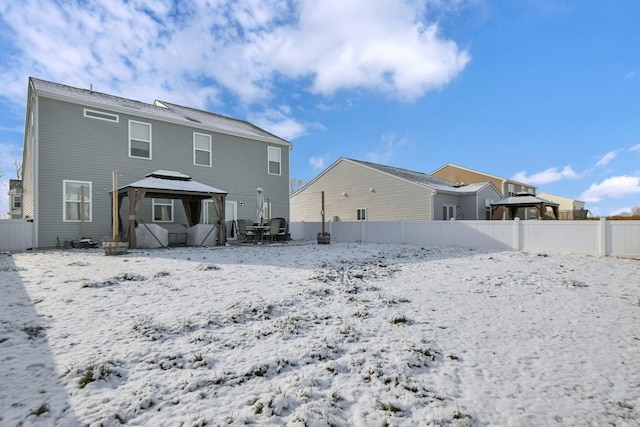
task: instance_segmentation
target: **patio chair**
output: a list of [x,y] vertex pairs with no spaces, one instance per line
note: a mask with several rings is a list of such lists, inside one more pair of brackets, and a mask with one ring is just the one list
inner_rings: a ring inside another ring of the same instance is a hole
[[278,235],[280,228],[280,220],[277,218],[275,218],[270,221],[270,228],[266,229],[263,234],[263,238],[269,238],[270,242],[274,242]]
[[284,241],[289,240],[288,235],[288,224],[285,218],[276,218],[274,219],[279,220],[279,229],[276,238],[276,240],[280,241]]
[[238,235],[243,236],[244,236],[244,241],[247,242],[255,240],[255,231],[253,230],[247,230],[245,220],[241,219],[237,219],[238,231]]

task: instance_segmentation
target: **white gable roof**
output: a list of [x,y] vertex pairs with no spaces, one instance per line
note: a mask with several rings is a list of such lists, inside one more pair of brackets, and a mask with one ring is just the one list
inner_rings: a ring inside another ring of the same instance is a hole
[[281,145],[291,146],[291,143],[268,132],[248,122],[204,111],[181,106],[161,101],[155,101],[154,104],[150,104],[90,90],[72,87],[31,77],[30,84],[39,96],[44,96],[84,105],[116,112],[128,113],[160,120],[183,124],[193,127],[211,130],[218,132]]

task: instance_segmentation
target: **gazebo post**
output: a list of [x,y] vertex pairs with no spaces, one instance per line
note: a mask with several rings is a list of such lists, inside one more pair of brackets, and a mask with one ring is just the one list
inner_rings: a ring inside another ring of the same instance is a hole
[[129,248],[131,249],[136,248],[137,244],[136,237],[136,232],[135,228],[136,222],[136,218],[135,207],[137,199],[136,196],[137,190],[130,188],[127,192],[129,200],[129,225],[128,232]]

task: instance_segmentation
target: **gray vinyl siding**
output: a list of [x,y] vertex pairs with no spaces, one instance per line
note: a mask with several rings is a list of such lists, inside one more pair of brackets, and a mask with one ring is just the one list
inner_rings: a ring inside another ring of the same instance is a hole
[[459,197],[458,196],[445,193],[437,193],[434,197],[434,211],[433,220],[443,220],[443,204],[452,205],[456,206],[456,219],[461,219],[460,216],[461,212],[460,207]]
[[487,185],[476,193],[472,194],[461,194],[457,195],[453,194],[438,193],[434,199],[434,204],[435,208],[434,213],[435,220],[443,220],[442,211],[442,206],[445,204],[456,206],[456,220],[485,220],[485,198],[498,201],[501,197],[500,193],[494,189],[491,185]]
[[457,208],[456,219],[459,220],[478,220],[477,211],[477,194],[470,194],[468,195],[463,195],[459,196]]
[[479,191],[477,196],[478,204],[477,208],[478,210],[478,215],[477,219],[482,220],[486,219],[486,207],[485,202],[487,199],[491,201],[496,201],[502,199],[502,194],[497,191],[495,187],[489,186],[485,186]]
[[321,221],[321,191],[325,190],[325,220],[332,220],[336,216],[341,221],[357,221],[357,209],[367,208],[367,220],[373,221],[396,220],[431,220],[431,190],[346,160],[338,163],[333,167],[291,198],[291,221]]
[[[261,186],[272,205],[272,216],[289,217],[288,197],[289,175],[289,149],[281,146],[282,173],[279,177],[267,174],[267,143],[214,132],[207,130],[130,115],[91,106],[92,110],[109,112],[119,116],[119,123],[84,117],[83,112],[85,106],[47,98],[39,97],[39,165],[38,178],[39,210],[37,214],[39,224],[38,247],[52,247],[72,238],[89,237],[99,240],[111,233],[111,208],[112,170],[119,170],[118,187],[141,179],[147,174],[156,170],[171,170],[189,175],[196,181],[227,191],[227,200],[237,200],[239,218],[255,218],[256,206],[256,188]],[[63,180],[88,181],[92,182],[92,221],[85,223],[84,237],[79,223],[63,222]],[[130,158],[128,151],[128,125],[129,119],[152,124],[152,159]],[[212,168],[193,165],[193,131],[212,135]],[[175,200],[174,223],[187,224],[181,201]],[[151,199],[144,201],[138,216],[145,222],[151,222]],[[127,199],[120,210],[122,219],[126,222],[128,206]]]

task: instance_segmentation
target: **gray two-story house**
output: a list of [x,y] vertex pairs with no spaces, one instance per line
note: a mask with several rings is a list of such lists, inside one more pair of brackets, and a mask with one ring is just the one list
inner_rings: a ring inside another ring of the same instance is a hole
[[[28,90],[22,173],[22,217],[32,219],[34,223],[34,248],[59,247],[64,241],[90,237],[98,241],[112,233],[114,173],[119,188],[144,180],[146,176],[159,171],[170,171],[169,176],[188,177],[193,181],[224,193],[224,208],[216,207],[213,199],[203,199],[198,222],[208,224],[223,224],[219,244],[235,236],[234,220],[240,218],[255,221],[257,208],[256,188],[261,188],[264,196],[264,210],[267,216],[289,218],[289,164],[291,143],[245,121],[161,101],[150,104],[98,92],[30,78]],[[177,197],[147,197],[136,202],[136,224],[187,225],[192,217]],[[130,212],[128,199],[124,198],[120,207],[126,232]]]

